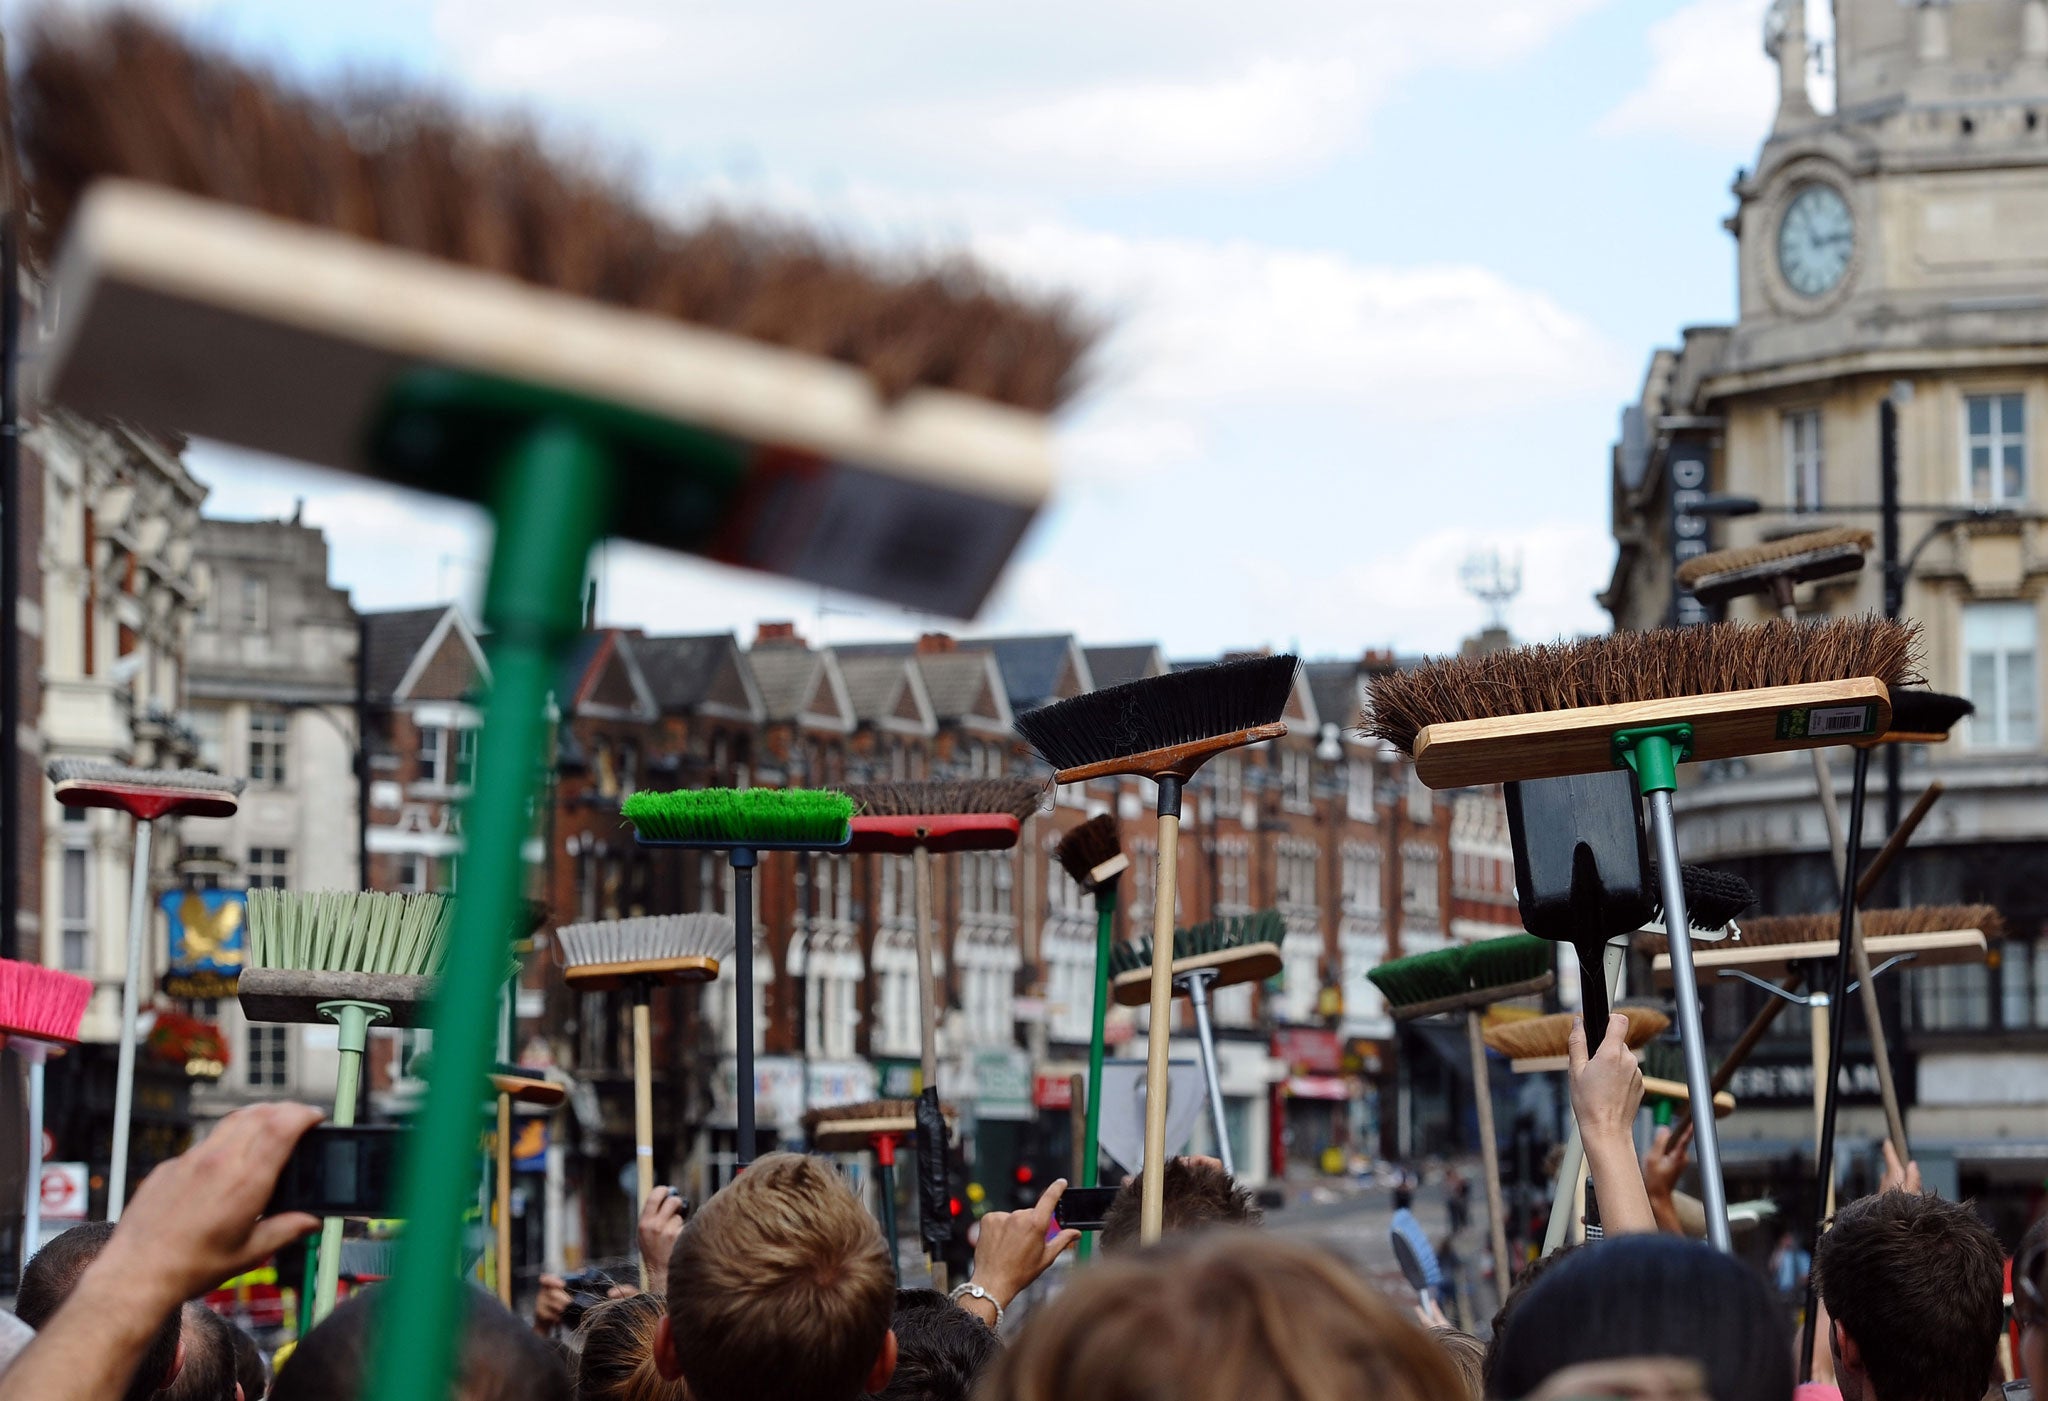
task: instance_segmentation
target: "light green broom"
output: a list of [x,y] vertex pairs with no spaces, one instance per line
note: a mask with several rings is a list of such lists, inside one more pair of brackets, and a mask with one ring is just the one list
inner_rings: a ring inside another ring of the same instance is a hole
[[[239,979],[238,999],[249,1021],[338,1025],[339,1058],[333,1124],[353,1125],[368,1031],[373,1023],[415,1027],[424,1018],[446,950],[453,904],[439,894],[335,891],[307,893],[258,888],[248,892],[249,965]],[[343,1221],[337,1217],[325,1219],[320,1242],[313,1314],[316,1323],[334,1309],[338,1287]]]

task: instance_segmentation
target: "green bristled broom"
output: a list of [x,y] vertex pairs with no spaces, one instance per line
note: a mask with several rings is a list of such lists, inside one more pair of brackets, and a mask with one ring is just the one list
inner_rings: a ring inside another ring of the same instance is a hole
[[923,1082],[917,1102],[917,1174],[920,1198],[920,1227],[937,1289],[946,1288],[943,1254],[952,1234],[946,1166],[947,1131],[939,1100],[936,1035],[943,1008],[936,981],[932,932],[933,902],[931,862],[932,854],[1013,849],[1018,841],[1022,820],[1036,810],[1045,788],[1042,781],[996,778],[856,785],[848,789],[857,811],[851,822],[851,853],[912,854],[915,868],[915,904],[921,992],[920,1045]]
[[709,789],[632,793],[621,805],[622,816],[634,826],[639,844],[649,847],[725,851],[735,875],[733,912],[736,1028],[736,1166],[743,1169],[755,1156],[753,913],[753,872],[763,851],[836,851],[847,847],[854,804],[844,793],[828,790],[780,789]]
[[1387,999],[1390,1015],[1399,1022],[1451,1011],[1464,1014],[1482,1154],[1496,1276],[1504,1290],[1511,1266],[1507,1248],[1498,1154],[1482,1020],[1485,1007],[1495,1002],[1544,991],[1555,985],[1553,944],[1525,933],[1439,949],[1383,963],[1368,971],[1368,977]]
[[[1065,833],[1054,853],[1069,876],[1094,898],[1096,913],[1096,955],[1092,977],[1091,1034],[1084,1114],[1084,1140],[1081,1164],[1082,1186],[1091,1187],[1098,1185],[1100,1107],[1110,973],[1120,879],[1130,862],[1122,850],[1118,823],[1113,814],[1100,814]],[[1082,1259],[1091,1258],[1094,1232],[1083,1232],[1078,1250]]]
[[1065,784],[1127,774],[1148,778],[1157,784],[1158,844],[1153,913],[1156,956],[1151,984],[1144,1161],[1142,1170],[1140,1236],[1143,1243],[1155,1242],[1161,1233],[1172,984],[1171,968],[1177,899],[1178,843],[1183,786],[1208,759],[1228,750],[1279,737],[1288,732],[1282,721],[1300,666],[1298,657],[1285,655],[1239,659],[1112,686],[1018,715],[1016,729],[1055,770],[1055,782]]
[[[1220,918],[1175,931],[1171,969],[1174,991],[1190,997],[1219,1156],[1227,1173],[1236,1174],[1222,1097],[1211,1019],[1211,994],[1214,989],[1276,976],[1284,966],[1279,948],[1287,933],[1284,918],[1272,910]],[[1143,1005],[1148,999],[1153,949],[1150,938],[1116,946],[1111,965],[1115,997],[1125,1005]]]
[[[335,891],[306,893],[253,888],[248,894],[249,957],[238,984],[238,1001],[250,1021],[338,1025],[337,1089],[332,1122],[344,1126],[354,1124],[367,1031],[374,1022],[416,1027],[424,1017],[447,949],[453,906],[439,894]],[[336,1303],[343,1222],[338,1216],[323,1222],[313,1314],[315,1323],[327,1316]]]
[[[1882,735],[1890,720],[1890,689],[1915,678],[1916,627],[1893,619],[1849,618],[1817,623],[1716,624],[1647,633],[1620,633],[1553,645],[1510,649],[1479,657],[1442,659],[1375,679],[1363,727],[1411,756],[1424,784],[1441,787],[1574,775],[1627,766],[1647,802],[1669,924],[1687,928],[1671,799],[1678,762],[1793,750]],[[1691,971],[1690,940],[1673,940],[1673,958],[1682,965],[1677,1010],[1695,1100],[1708,1098],[1704,1037]],[[1723,1252],[1731,1247],[1712,1116],[1702,1116],[1695,1131],[1711,1240]],[[1847,844],[1852,874],[1859,856],[1860,807],[1855,809]],[[1841,924],[1850,924],[1854,880],[1845,882]]]

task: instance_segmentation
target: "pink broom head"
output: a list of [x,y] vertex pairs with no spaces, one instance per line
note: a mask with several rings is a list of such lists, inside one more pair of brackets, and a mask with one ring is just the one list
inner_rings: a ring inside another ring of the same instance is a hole
[[87,978],[36,964],[0,959],[0,1043],[11,1037],[67,1044],[76,1043],[82,1020],[94,990],[94,984]]

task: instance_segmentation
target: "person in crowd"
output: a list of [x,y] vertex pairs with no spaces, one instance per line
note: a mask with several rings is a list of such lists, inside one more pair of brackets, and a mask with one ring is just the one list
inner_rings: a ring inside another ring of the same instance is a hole
[[[1170,1234],[1198,1231],[1221,1226],[1257,1226],[1263,1218],[1252,1192],[1224,1171],[1220,1162],[1212,1158],[1183,1157],[1168,1160],[1163,1173],[1163,1233]],[[1106,1254],[1135,1248],[1139,1241],[1142,1179],[1135,1177],[1125,1182],[1106,1213],[1098,1244]]]
[[694,1213],[674,1245],[667,1283],[667,1310],[657,1328],[653,1351],[662,1377],[686,1382],[692,1401],[746,1401],[769,1396],[841,1401],[884,1389],[894,1369],[897,1349],[890,1325],[895,1296],[894,1270],[880,1230],[837,1172],[817,1159],[787,1152],[763,1156]]
[[1678,1183],[1685,1170],[1693,1135],[1693,1127],[1690,1119],[1676,1134],[1668,1125],[1656,1128],[1650,1147],[1643,1157],[1640,1171],[1658,1229],[1671,1234],[1691,1235],[1678,1203]]
[[238,1325],[231,1325],[236,1357],[236,1377],[242,1391],[243,1401],[263,1401],[269,1386],[269,1369],[261,1349],[247,1330]]
[[1568,1072],[1571,1100],[1597,1202],[1603,1235],[1610,1237],[1656,1231],[1658,1226],[1635,1148],[1633,1128],[1644,1088],[1638,1059],[1626,1043],[1628,1020],[1625,1013],[1613,1012],[1598,1052],[1590,1054],[1582,1019],[1575,1018],[1568,1039]]
[[[111,1241],[115,1228],[112,1222],[90,1222],[68,1229],[46,1243],[23,1270],[16,1298],[16,1316],[39,1333],[45,1331]],[[182,1364],[181,1299],[171,1301],[150,1335],[131,1376],[124,1378],[120,1394],[128,1401],[140,1401],[174,1382]]]
[[637,1294],[600,1303],[587,1311],[577,1331],[581,1346],[575,1369],[577,1401],[688,1401],[688,1393],[682,1383],[662,1378],[654,1360],[654,1338],[666,1309],[659,1294]]
[[2036,1392],[2048,1394],[2048,1215],[2035,1220],[2026,1231],[2012,1261],[2011,1286],[2013,1319],[2020,1331],[2014,1363]]
[[1811,1268],[1812,1255],[1800,1245],[1794,1230],[1789,1227],[1782,1232],[1770,1258],[1769,1267],[1770,1278],[1781,1299],[1789,1303],[1798,1300],[1803,1300]]
[[[161,1164],[139,1183],[120,1222],[69,1275],[64,1288],[41,1295],[62,1302],[48,1311],[35,1339],[0,1378],[0,1401],[101,1401],[125,1395],[142,1396],[176,1378],[179,1306],[318,1228],[319,1218],[300,1212],[261,1215],[295,1142],[324,1115],[307,1105],[270,1101],[227,1114],[207,1137],[187,1153]],[[23,1293],[34,1300],[35,1261],[23,1279]],[[162,1345],[168,1320],[168,1350]]]
[[960,1307],[993,1329],[1001,1329],[1013,1302],[1080,1238],[1078,1229],[1055,1229],[1054,1216],[1068,1184],[1063,1177],[1048,1185],[1032,1208],[1006,1212],[988,1212],[980,1219],[970,1279],[955,1288],[951,1297]]
[[1487,1349],[1477,1338],[1459,1329],[1444,1324],[1429,1328],[1430,1334],[1453,1364],[1462,1384],[1458,1401],[1482,1401],[1484,1394],[1484,1363]]
[[1529,1397],[1557,1373],[1578,1364],[1644,1357],[1690,1359],[1703,1369],[1712,1401],[1788,1401],[1793,1392],[1792,1342],[1783,1316],[1761,1278],[1745,1264],[1702,1243],[1654,1233],[1598,1241],[1553,1264],[1512,1306],[1496,1343],[1486,1393],[1497,1398]]
[[1499,1346],[1513,1312],[1544,1275],[1583,1247],[1578,1243],[1567,1243],[1547,1255],[1540,1257],[1523,1267],[1490,1322],[1482,1365],[1482,1384],[1490,1390],[1490,1380],[1496,1364]]
[[234,1327],[203,1303],[188,1300],[180,1311],[183,1363],[174,1382],[158,1394],[157,1401],[240,1401],[240,1387],[235,1366]]
[[1842,1208],[1821,1238],[1813,1260],[1814,1283],[1827,1312],[1827,1346],[1843,1401],[1979,1401],[1992,1382],[2003,1315],[2004,1255],[1996,1239],[1970,1206],[1907,1190],[1884,1190]]
[[984,1377],[976,1401],[1112,1401],[1116,1398],[1172,1397],[1179,1401],[1321,1401],[1325,1398],[1370,1398],[1374,1401],[1442,1401],[1462,1395],[1458,1373],[1440,1344],[1338,1258],[1308,1243],[1243,1231],[1206,1231],[1166,1239],[1152,1249],[1110,1258],[1078,1274],[1057,1298],[1037,1311]]
[[[463,1333],[451,1395],[452,1401],[571,1401],[569,1376],[552,1348],[492,1296],[474,1287],[463,1292]],[[373,1287],[350,1297],[302,1338],[271,1386],[271,1401],[361,1401],[384,1291]]]
[[[658,1295],[665,1287],[670,1253],[688,1215],[688,1200],[668,1186],[654,1188],[642,1205],[637,1227],[637,1239],[646,1279],[651,1290]],[[545,1337],[554,1335],[574,1299],[564,1277],[544,1272],[539,1278],[533,1318],[534,1329]],[[621,1282],[607,1285],[606,1298],[625,1298],[641,1292],[637,1285]]]
[[993,1331],[936,1290],[899,1290],[891,1325],[897,1341],[897,1366],[886,1387],[869,1395],[872,1401],[968,1401],[980,1376],[1002,1349]]

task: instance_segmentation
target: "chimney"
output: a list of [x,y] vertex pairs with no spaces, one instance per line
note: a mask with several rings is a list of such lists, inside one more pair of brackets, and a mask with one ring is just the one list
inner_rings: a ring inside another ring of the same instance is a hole
[[1395,655],[1391,649],[1375,649],[1369,648],[1363,652],[1360,663],[1361,669],[1370,672],[1382,672],[1392,670],[1396,664]]
[[915,650],[918,655],[933,655],[954,653],[957,649],[957,640],[949,634],[941,632],[926,632],[918,638]]
[[800,647],[804,645],[803,639],[798,635],[794,621],[765,621],[757,624],[756,647]]

